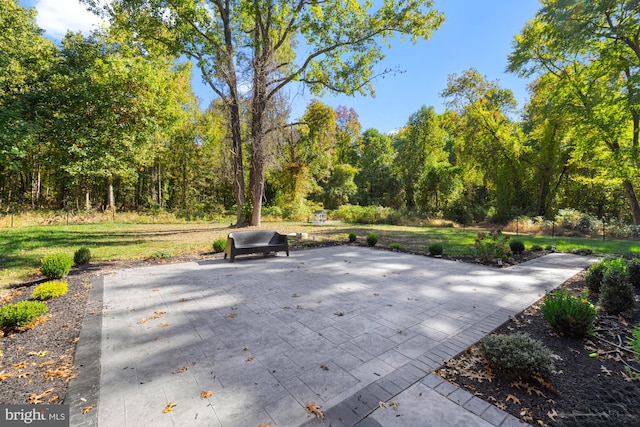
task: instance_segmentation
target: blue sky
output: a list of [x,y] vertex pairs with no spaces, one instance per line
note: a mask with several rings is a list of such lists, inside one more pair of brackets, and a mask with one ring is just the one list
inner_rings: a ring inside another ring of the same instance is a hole
[[[444,111],[444,100],[438,95],[446,86],[448,76],[453,73],[460,74],[470,68],[475,68],[490,80],[497,81],[503,87],[513,91],[520,107],[526,102],[528,81],[504,72],[514,36],[520,32],[526,22],[533,19],[540,6],[539,0],[435,0],[435,7],[445,14],[445,22],[429,41],[421,41],[415,45],[409,42],[395,43],[380,68],[399,67],[404,73],[376,80],[374,84],[376,93],[375,98],[358,96],[326,96],[320,100],[333,108],[342,105],[355,109],[359,116],[363,129],[375,128],[382,132],[388,132],[403,126],[411,115],[423,105],[432,106],[439,112]],[[21,0],[22,6],[38,8],[38,25],[47,31],[45,35],[59,40],[68,29],[86,31],[97,21],[95,17],[83,14],[83,7],[75,0]],[[312,98],[307,91],[291,92],[292,119],[300,116]],[[213,98],[212,92],[195,79],[194,89],[204,106]]]

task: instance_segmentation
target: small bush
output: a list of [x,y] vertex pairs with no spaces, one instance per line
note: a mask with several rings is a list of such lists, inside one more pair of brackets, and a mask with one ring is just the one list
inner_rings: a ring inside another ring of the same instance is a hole
[[354,232],[350,232],[348,236],[348,239],[350,243],[354,243],[356,241],[357,237],[356,233]]
[[512,335],[491,335],[486,337],[480,342],[479,347],[485,358],[496,368],[512,375],[529,377],[538,374],[543,376],[549,374],[554,368],[549,351],[543,345],[540,341],[532,339],[530,336],[522,333],[517,333]]
[[535,244],[536,245],[532,245],[531,250],[535,252],[538,252],[543,250],[543,247],[541,245]]
[[477,234],[473,248],[471,248],[473,254],[478,257],[479,261],[483,263],[493,262],[497,259],[507,260],[511,253],[511,249],[508,243],[510,237],[499,231],[500,230],[490,233],[481,232]]
[[378,240],[378,235],[374,233],[370,234],[369,234],[366,239],[368,246],[374,246],[377,244]]
[[541,307],[541,311],[545,319],[556,332],[566,336],[579,338],[589,335],[592,331],[593,322],[597,316],[597,311],[594,305],[589,302],[587,298],[586,291],[578,298],[573,296],[567,291],[562,291],[556,290],[551,294],[547,294]]
[[612,315],[616,315],[635,306],[635,292],[629,281],[628,273],[625,267],[624,260],[615,260],[623,262],[610,262],[603,276],[600,299],[600,304],[607,313]]
[[68,292],[68,283],[61,281],[51,281],[53,282],[48,282],[38,285],[32,292],[32,298],[41,301],[57,297],[64,295]]
[[389,244],[390,249],[397,250],[399,250],[401,246],[400,243],[394,242]]
[[600,292],[601,287],[604,273],[607,269],[607,264],[608,260],[601,260],[591,264],[585,276],[586,283],[589,290],[596,293]]
[[62,253],[52,254],[47,255],[42,259],[41,266],[41,273],[46,277],[50,279],[58,279],[64,277],[70,270],[73,264],[73,259],[69,255]]
[[627,264],[627,269],[629,277],[629,281],[632,286],[637,289],[640,289],[640,258],[632,258]]
[[77,265],[81,265],[85,264],[89,262],[91,258],[91,253],[88,247],[80,247],[74,254],[74,263]]
[[0,328],[4,328],[21,327],[26,326],[35,319],[48,311],[48,307],[45,303],[38,301],[20,301],[22,302],[7,304],[0,307]]
[[510,240],[509,242],[509,246],[512,252],[516,254],[521,254],[525,249],[525,244],[520,240]]
[[545,250],[553,250],[553,246],[551,245],[546,245],[545,248]]
[[429,253],[433,256],[441,256],[443,253],[443,244],[441,243],[433,243],[429,245],[428,249]]
[[224,238],[219,238],[213,242],[213,250],[216,254],[217,253],[223,252],[226,246],[226,239]]
[[168,252],[160,250],[151,254],[150,259],[164,259],[171,258],[172,254]]

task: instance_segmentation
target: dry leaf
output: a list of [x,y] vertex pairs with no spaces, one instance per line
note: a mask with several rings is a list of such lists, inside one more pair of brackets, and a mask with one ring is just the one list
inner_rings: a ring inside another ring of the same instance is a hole
[[329,369],[329,366],[328,366],[325,364],[324,364],[319,367],[326,371],[330,370]]
[[379,400],[378,407],[381,408],[387,408],[386,404],[384,403],[386,402],[380,401]]
[[187,366],[183,366],[176,369],[172,372],[172,374],[176,374],[184,372],[188,370],[190,368]]
[[32,404],[43,404],[42,399],[49,395],[50,394],[55,390],[53,389],[49,389],[38,395],[34,393],[30,395],[29,399],[29,403]]
[[250,362],[254,360],[254,357],[252,356],[250,356],[244,361],[249,362]]
[[551,419],[551,420],[556,421],[556,417],[559,415],[558,412],[554,409],[550,410],[552,411],[548,411],[546,415]]
[[399,405],[399,402],[395,400],[391,401],[389,405],[395,410],[397,410]]
[[210,398],[213,394],[213,392],[209,390],[203,390],[201,394],[201,399],[205,399]]
[[166,327],[170,326],[170,323],[162,323],[157,326],[159,327]]
[[162,316],[168,312],[165,311],[154,311],[154,315],[153,315],[148,318],[152,319],[156,319]]
[[520,400],[515,396],[511,394],[508,394],[506,400],[507,402],[511,400],[512,401],[516,404],[520,404]]
[[173,402],[169,402],[163,410],[163,413],[166,413],[173,412],[173,409],[176,405],[177,404]]
[[324,413],[320,410],[321,406],[314,403],[308,403],[304,406],[307,412],[308,418],[312,415],[316,415],[317,418],[323,419],[324,417]]
[[608,376],[611,376],[612,372],[612,371],[607,368],[603,365],[601,365],[601,372],[605,373],[607,377]]
[[269,427],[271,426],[270,422],[265,423],[267,424],[260,424],[256,427]]
[[94,405],[89,405],[82,409],[82,414],[86,414],[94,408]]
[[14,375],[3,370],[4,371],[0,372],[0,381],[4,381],[2,380],[9,378],[13,376]]
[[224,316],[224,317],[229,318],[233,318],[237,317],[237,313],[229,313]]

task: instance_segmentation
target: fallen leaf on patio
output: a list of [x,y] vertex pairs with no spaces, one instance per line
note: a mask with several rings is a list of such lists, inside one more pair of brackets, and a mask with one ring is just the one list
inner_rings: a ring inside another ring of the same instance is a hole
[[138,324],[142,324],[146,323],[148,319],[145,317],[146,318],[142,318],[139,322],[138,320]]
[[13,374],[9,373],[7,373],[3,370],[4,371],[0,372],[0,381],[4,380],[5,379],[9,378],[13,376]]
[[384,403],[386,402],[380,401],[379,400],[378,407],[381,408],[387,408],[386,404]]
[[324,364],[320,366],[323,370],[328,371],[329,369],[329,367],[325,364]]
[[516,404],[520,404],[520,400],[515,396],[511,394],[508,394],[506,400],[507,402],[511,400],[512,401]]
[[166,327],[170,326],[170,323],[162,323],[157,326],[159,327]]
[[190,368],[187,366],[182,366],[182,367],[175,369],[172,373],[172,374],[176,374],[184,372],[188,370]]
[[53,389],[49,389],[38,395],[34,393],[30,395],[29,399],[29,403],[32,404],[42,404],[42,399],[53,392],[55,390]]
[[209,390],[203,390],[201,394],[201,399],[205,399],[210,398],[213,394],[213,392]]
[[340,311],[336,312],[333,314],[337,316],[341,317],[339,316],[344,316],[344,312]]
[[267,424],[260,424],[256,427],[269,427],[271,426],[270,422],[265,423]]
[[152,319],[156,319],[162,316],[168,312],[165,311],[154,311],[154,315],[153,315],[148,318]]
[[229,313],[224,316],[224,317],[229,318],[233,318],[237,317],[237,313]]
[[177,404],[173,402],[169,402],[163,410],[163,413],[166,413],[173,412],[173,409],[176,405]]
[[323,419],[324,417],[324,413],[320,410],[321,406],[314,403],[308,403],[304,406],[307,412],[308,418],[312,415],[316,415],[317,418]]
[[395,400],[391,401],[389,405],[395,410],[397,410],[399,405],[399,402]]
[[86,414],[94,408],[94,405],[89,405],[82,409],[82,414]]
[[250,356],[244,361],[249,362],[254,360],[254,357],[252,356]]
[[23,361],[16,364],[13,364],[12,367],[14,369],[21,369],[26,367],[27,365],[26,361]]

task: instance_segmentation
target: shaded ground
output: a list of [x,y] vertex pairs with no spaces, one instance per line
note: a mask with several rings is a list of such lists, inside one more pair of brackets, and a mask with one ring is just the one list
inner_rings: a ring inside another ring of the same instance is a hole
[[[628,354],[620,354],[615,348],[596,339],[588,340],[568,339],[552,335],[535,304],[496,331],[500,333],[525,332],[545,343],[555,356],[556,373],[549,383],[501,377],[488,371],[483,360],[472,348],[440,371],[447,379],[463,386],[482,398],[534,425],[632,425],[640,416],[640,389],[637,382],[624,375],[624,360],[638,367]],[[0,403],[64,403],[68,382],[74,375],[73,358],[87,299],[90,276],[96,273],[104,274],[111,270],[154,263],[177,262],[198,259],[209,259],[214,255],[207,253],[165,260],[93,264],[68,276],[70,288],[66,296],[49,301],[50,312],[45,320],[26,332],[8,334],[0,338]],[[604,330],[597,332],[605,339],[618,342],[617,334],[624,341],[630,330],[640,319],[640,314],[636,311],[619,318],[600,317],[597,328]],[[0,299],[0,304],[30,298],[31,287],[23,286],[12,289],[11,295]],[[576,293],[585,286],[582,277],[578,276],[562,285]],[[292,250],[338,244],[324,241],[292,244]],[[543,254],[527,252],[510,263],[521,262]],[[468,262],[476,262],[472,257],[455,257]],[[590,358],[589,353],[598,352],[598,358]]]
[[[605,315],[600,311],[595,327],[595,336],[587,339],[566,338],[556,335],[550,328],[540,312],[541,301],[528,308],[495,331],[496,335],[523,332],[542,342],[552,352],[556,371],[548,378],[539,380],[510,377],[493,372],[475,345],[456,358],[447,362],[438,372],[444,378],[467,389],[476,395],[530,424],[544,426],[623,426],[638,425],[640,418],[640,383],[627,373],[625,362],[635,368],[640,368],[640,364],[631,353],[609,344],[605,340],[624,347],[629,345],[630,330],[640,321],[640,310],[636,309],[615,317]],[[586,285],[583,272],[561,285],[577,296]],[[591,296],[592,302],[597,302],[597,297]],[[598,357],[590,357],[595,352]]]

